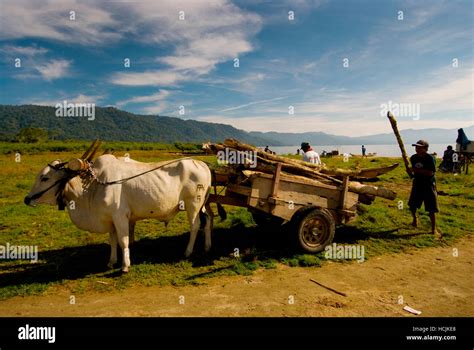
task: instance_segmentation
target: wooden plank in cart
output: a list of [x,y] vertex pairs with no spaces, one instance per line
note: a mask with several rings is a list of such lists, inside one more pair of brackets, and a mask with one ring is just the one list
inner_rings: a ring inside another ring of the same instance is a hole
[[348,191],[349,177],[347,176],[345,176],[343,180],[342,189],[341,188],[340,199],[340,204],[339,208],[342,209],[348,208],[347,207],[347,205],[346,200],[348,196]]

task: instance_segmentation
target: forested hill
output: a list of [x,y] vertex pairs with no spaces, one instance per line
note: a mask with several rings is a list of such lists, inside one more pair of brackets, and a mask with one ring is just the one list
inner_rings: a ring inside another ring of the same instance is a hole
[[270,143],[275,145],[275,141],[271,142],[265,138],[251,135],[247,132],[233,127],[229,125],[196,121],[164,116],[138,115],[110,107],[95,107],[95,120],[90,120],[86,117],[57,117],[55,107],[28,105],[15,106],[9,105],[0,105],[0,118],[1,132],[0,136],[2,140],[12,140],[22,128],[34,127],[46,129],[54,139],[78,139],[85,140],[99,138],[103,140],[161,142],[165,143],[182,142],[203,142],[207,141],[220,142],[227,138],[235,138],[244,142],[262,146]]

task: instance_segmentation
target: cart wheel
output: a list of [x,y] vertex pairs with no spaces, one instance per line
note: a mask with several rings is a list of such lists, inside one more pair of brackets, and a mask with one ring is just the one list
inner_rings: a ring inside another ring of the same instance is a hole
[[305,213],[297,218],[296,225],[297,242],[300,248],[309,253],[316,253],[324,250],[325,247],[332,242],[335,234],[335,223],[334,219],[329,211],[325,209],[314,209]]

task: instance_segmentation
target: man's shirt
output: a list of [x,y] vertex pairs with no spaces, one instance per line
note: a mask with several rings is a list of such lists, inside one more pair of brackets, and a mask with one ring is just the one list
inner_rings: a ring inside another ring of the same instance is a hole
[[435,158],[431,155],[427,153],[422,157],[417,154],[415,154],[410,157],[410,161],[413,168],[428,170],[433,172],[433,176],[428,176],[420,174],[414,173],[414,182],[417,184],[429,184],[427,183],[434,184],[435,182],[435,178],[434,174],[436,171],[436,162]]
[[304,153],[303,154],[303,161],[319,165],[321,164],[321,161],[318,153],[312,150]]

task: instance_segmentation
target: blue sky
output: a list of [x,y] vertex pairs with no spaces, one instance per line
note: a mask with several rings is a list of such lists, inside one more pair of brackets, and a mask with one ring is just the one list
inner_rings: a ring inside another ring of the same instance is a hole
[[[473,39],[473,1],[395,1],[363,0],[233,1],[223,0],[201,1],[41,1],[1,0],[0,8],[0,103],[54,105],[63,101],[94,103],[99,106],[112,106],[136,113],[165,115],[230,124],[245,130],[293,132],[320,131],[341,135],[358,136],[391,131],[386,118],[380,115],[381,105],[388,102],[420,105],[420,118],[398,116],[401,129],[434,127],[449,128],[467,127],[474,124],[473,107]],[[15,67],[16,58],[21,58],[21,67]],[[126,58],[130,59],[130,67],[123,66]],[[239,58],[239,67],[234,67],[234,58]],[[294,20],[289,20],[289,11],[294,12]],[[75,19],[71,21],[71,11],[75,11]],[[180,106],[184,106],[184,114],[180,114]],[[292,105],[295,114],[288,114]]]

